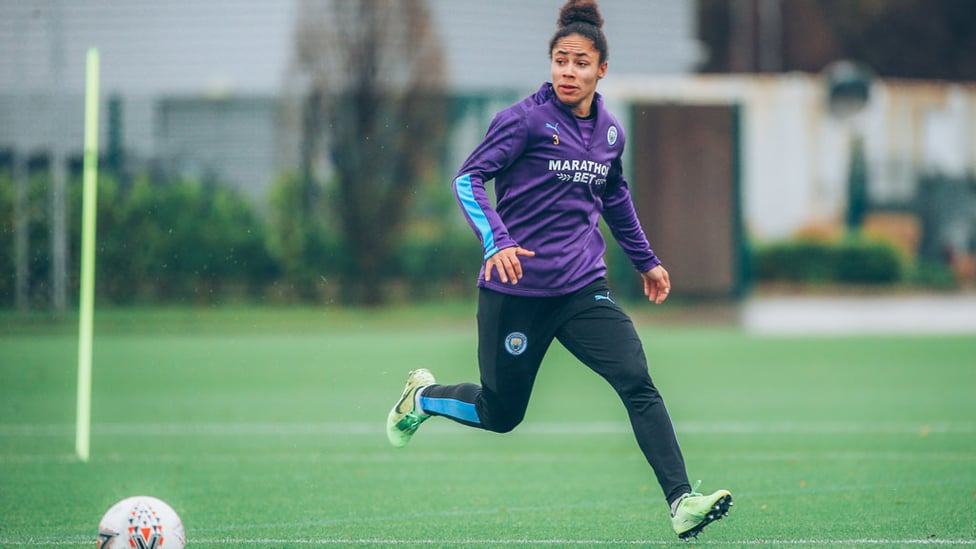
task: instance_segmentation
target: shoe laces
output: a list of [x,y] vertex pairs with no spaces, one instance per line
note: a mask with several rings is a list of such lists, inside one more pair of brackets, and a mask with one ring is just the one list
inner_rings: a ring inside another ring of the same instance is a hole
[[697,480],[693,487],[692,487],[690,492],[684,494],[679,498],[679,502],[685,499],[692,497],[702,496],[703,494],[697,491],[701,484],[702,480]]
[[673,503],[671,515],[674,517],[677,509],[684,500],[693,497],[702,496],[702,494],[697,491],[702,481],[699,479],[695,483],[690,492],[683,494],[677,501]]

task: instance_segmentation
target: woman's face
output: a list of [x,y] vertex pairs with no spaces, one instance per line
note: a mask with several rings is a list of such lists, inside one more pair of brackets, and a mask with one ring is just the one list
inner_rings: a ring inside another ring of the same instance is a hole
[[576,115],[582,117],[589,116],[591,105],[598,81],[606,74],[607,62],[599,63],[600,53],[595,49],[591,40],[578,34],[571,34],[559,40],[551,52],[551,72],[552,82],[558,99],[571,108]]

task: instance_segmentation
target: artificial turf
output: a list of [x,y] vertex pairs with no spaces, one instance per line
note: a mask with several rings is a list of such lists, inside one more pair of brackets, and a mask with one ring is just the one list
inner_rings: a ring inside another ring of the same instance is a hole
[[[360,311],[333,309],[182,309],[101,311],[95,317],[92,459],[84,464],[73,457],[77,340],[71,321],[25,320],[14,312],[0,314],[0,547],[93,547],[99,518],[115,501],[131,495],[154,495],[170,503],[184,520],[190,547],[424,546],[441,547],[682,545],[671,530],[661,491],[635,444],[622,406],[607,385],[555,344],[543,366],[525,422],[513,433],[498,436],[432,418],[405,449],[390,448],[383,432],[386,413],[398,396],[408,369],[427,366],[445,383],[477,380],[474,311],[467,305]],[[976,545],[976,337],[756,337],[733,327],[671,326],[665,318],[638,322],[654,379],[668,403],[693,481],[702,478],[702,491],[728,487],[736,501],[730,517],[707,528],[694,545],[878,546]]]

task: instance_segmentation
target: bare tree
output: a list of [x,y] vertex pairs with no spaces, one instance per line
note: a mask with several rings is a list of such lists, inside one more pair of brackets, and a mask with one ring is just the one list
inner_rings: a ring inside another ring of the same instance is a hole
[[[344,293],[365,304],[378,304],[384,300],[383,285],[391,276],[391,262],[417,185],[425,171],[435,170],[445,128],[446,106],[444,56],[425,0],[303,0],[300,5],[296,41],[297,66],[304,88],[303,151],[320,151],[324,142],[338,183],[337,200],[329,210],[339,216],[341,231],[350,254],[351,270],[344,279]],[[303,161],[308,186],[312,164],[307,157]]]

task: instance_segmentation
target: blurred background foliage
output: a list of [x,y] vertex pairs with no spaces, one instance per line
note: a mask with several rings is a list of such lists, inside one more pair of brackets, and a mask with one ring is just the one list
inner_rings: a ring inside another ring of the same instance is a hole
[[[209,304],[242,301],[349,303],[336,279],[355,273],[346,244],[329,216],[294,216],[303,189],[300,175],[283,175],[272,185],[269,215],[261,216],[254,204],[219,184],[183,180],[160,182],[143,175],[125,189],[110,175],[101,176],[99,183],[96,283],[99,300],[115,304],[150,303]],[[857,230],[842,234],[810,230],[788,241],[759,244],[751,248],[751,270],[756,284],[769,282],[887,286],[909,286],[950,289],[957,285],[947,264],[922,257],[908,257],[896,243]],[[399,301],[472,295],[480,263],[480,248],[467,227],[449,222],[454,205],[450,187],[433,181],[423,184],[422,199],[412,211],[388,264],[384,266],[386,299]],[[30,244],[40,252],[30,254],[31,300],[46,304],[50,269],[48,215],[44,200],[33,200],[29,220]],[[13,199],[9,178],[0,180],[0,306],[12,306],[14,275],[12,215]],[[81,184],[70,184],[70,288],[77,294],[79,265]],[[628,262],[614,246],[608,247],[608,263],[618,284],[627,284]],[[49,183],[42,173],[30,178],[30,195],[45,198]],[[321,185],[321,200],[329,203],[335,183]]]
[[[355,274],[346,242],[341,238],[332,216],[299,216],[294,213],[302,192],[302,177],[283,174],[272,186],[269,215],[262,217],[254,204],[222,185],[195,181],[154,181],[148,176],[139,177],[126,189],[110,174],[99,178],[96,290],[100,302],[117,304],[152,303],[210,304],[235,301],[306,302],[350,302],[334,280]],[[410,220],[384,270],[387,299],[403,300],[472,294],[480,263],[480,247],[468,228],[445,222],[454,206],[450,189],[436,182],[426,185],[424,199],[411,211]],[[29,179],[29,192],[32,197],[29,220],[30,246],[31,303],[45,306],[49,295],[50,250],[49,211],[45,206],[49,183],[43,173]],[[0,176],[0,306],[12,307],[15,283],[13,213],[14,194],[8,176]],[[69,289],[77,296],[81,229],[81,183],[75,180],[69,184]],[[321,202],[329,202],[334,193],[334,185],[322,185]]]

